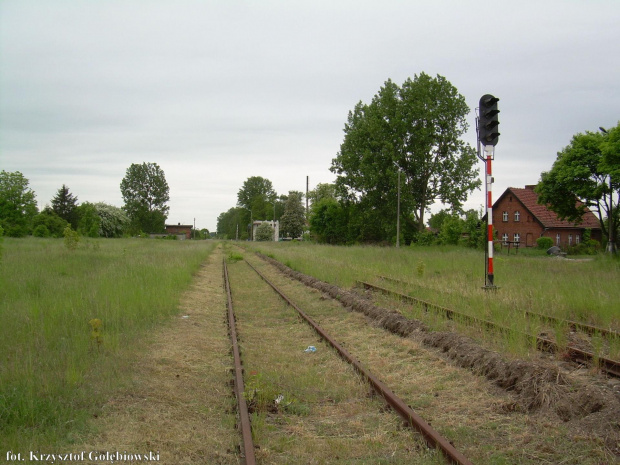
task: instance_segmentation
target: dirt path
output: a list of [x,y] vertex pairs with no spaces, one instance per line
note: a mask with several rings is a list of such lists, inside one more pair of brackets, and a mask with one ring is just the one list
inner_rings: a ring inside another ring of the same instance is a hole
[[[230,383],[232,361],[225,317],[226,304],[221,272],[222,252],[219,245],[196,274],[194,282],[181,299],[181,314],[154,334],[152,343],[142,359],[136,361],[132,388],[112,399],[104,406],[103,413],[93,422],[100,433],[86,444],[74,449],[125,454],[160,454],[158,464],[239,464],[237,446],[240,440],[235,426],[234,403]],[[129,460],[117,460],[113,463],[129,463]],[[131,463],[150,463],[138,460]]]

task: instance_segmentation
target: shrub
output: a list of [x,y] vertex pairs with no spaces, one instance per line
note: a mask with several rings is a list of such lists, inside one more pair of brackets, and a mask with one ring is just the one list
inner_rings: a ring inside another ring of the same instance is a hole
[[546,250],[553,246],[553,242],[552,238],[546,237],[540,237],[536,240],[537,244],[537,248],[542,250]]
[[45,225],[41,224],[40,224],[34,228],[33,232],[33,236],[38,237],[49,237],[50,233],[48,229]]
[[65,246],[70,250],[75,250],[78,246],[80,240],[80,236],[76,231],[72,230],[70,226],[67,226],[64,231],[64,238]]
[[600,249],[601,245],[599,241],[590,239],[574,246],[568,248],[568,254],[573,255],[596,255]]
[[437,237],[435,233],[429,230],[425,230],[416,234],[411,242],[411,246],[419,245],[424,246],[429,246],[435,244],[437,241]]
[[255,235],[255,241],[270,241],[274,239],[274,228],[267,223],[262,223],[257,227]]

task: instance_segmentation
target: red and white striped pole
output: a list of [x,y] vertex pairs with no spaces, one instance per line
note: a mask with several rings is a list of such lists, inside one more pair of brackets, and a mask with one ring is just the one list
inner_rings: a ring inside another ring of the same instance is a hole
[[[478,152],[477,156],[486,163],[486,173],[485,178],[487,221],[488,226],[487,235],[488,246],[485,254],[486,258],[485,269],[485,289],[497,289],[494,283],[493,256],[493,229],[492,206],[492,186],[493,182],[492,173],[492,161],[494,158],[494,148],[498,141],[499,135],[498,128],[499,122],[498,117],[499,111],[497,103],[500,99],[489,94],[485,94],[480,99],[479,110],[480,114],[478,119],[476,120],[478,137]],[[485,159],[480,155],[480,144],[484,145]]]
[[494,146],[489,145],[484,147],[486,157],[485,161],[486,165],[486,175],[485,180],[486,194],[486,202],[488,229],[487,233],[488,247],[486,270],[486,274],[485,287],[490,288],[494,288],[493,253],[494,249],[493,244],[493,236],[492,197],[492,185],[493,181],[492,172],[492,163]]

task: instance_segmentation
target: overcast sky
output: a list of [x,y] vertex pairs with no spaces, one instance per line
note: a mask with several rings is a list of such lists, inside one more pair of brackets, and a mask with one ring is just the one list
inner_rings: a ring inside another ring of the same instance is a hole
[[[0,170],[23,172],[43,208],[64,183],[79,200],[123,205],[119,185],[131,163],[153,162],[161,165],[170,188],[168,223],[191,224],[214,231],[218,215],[236,205],[237,192],[250,175],[270,179],[279,195],[292,190],[305,191],[307,175],[311,186],[336,180],[329,168],[342,143],[347,115],[360,100],[368,104],[388,78],[399,84],[421,72],[446,77],[466,99],[471,110],[466,141],[475,147],[475,109],[482,94],[490,93],[500,98],[500,139],[495,152],[493,197],[497,198],[505,188],[534,184],[576,133],[616,125],[620,119],[620,0],[421,1],[373,0],[338,1],[250,0],[141,0],[59,1],[0,0]],[[479,209],[484,203],[483,191],[476,191],[464,207]]]

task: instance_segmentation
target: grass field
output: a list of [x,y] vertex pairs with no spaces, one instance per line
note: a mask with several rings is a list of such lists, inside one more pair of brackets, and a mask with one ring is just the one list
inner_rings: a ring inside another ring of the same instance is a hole
[[106,395],[130,379],[129,364],[141,341],[148,340],[149,330],[177,312],[179,296],[191,281],[193,273],[216,245],[211,241],[169,241],[130,239],[114,240],[82,240],[76,250],[69,250],[61,239],[15,239],[5,238],[0,266],[0,361],[0,443],[9,450],[34,449],[61,443],[72,443],[88,418],[96,415]]
[[[293,242],[242,243],[252,250],[260,251],[275,258],[296,270],[342,287],[352,287],[357,279],[382,284],[378,276],[386,276],[406,281],[398,290],[413,296],[477,317],[491,320],[504,326],[534,334],[550,328],[543,328],[542,322],[525,317],[525,311],[531,311],[620,331],[620,260],[601,255],[592,260],[568,260],[553,258],[543,255],[516,254],[509,255],[501,254],[495,257],[495,283],[500,289],[494,292],[484,291],[484,252],[458,247],[405,247],[400,249],[368,246],[338,247]],[[611,358],[620,359],[620,341],[616,340],[604,349]],[[504,342],[520,355],[532,348],[522,346],[525,342],[509,340]],[[565,336],[563,328],[551,328],[560,343]]]

